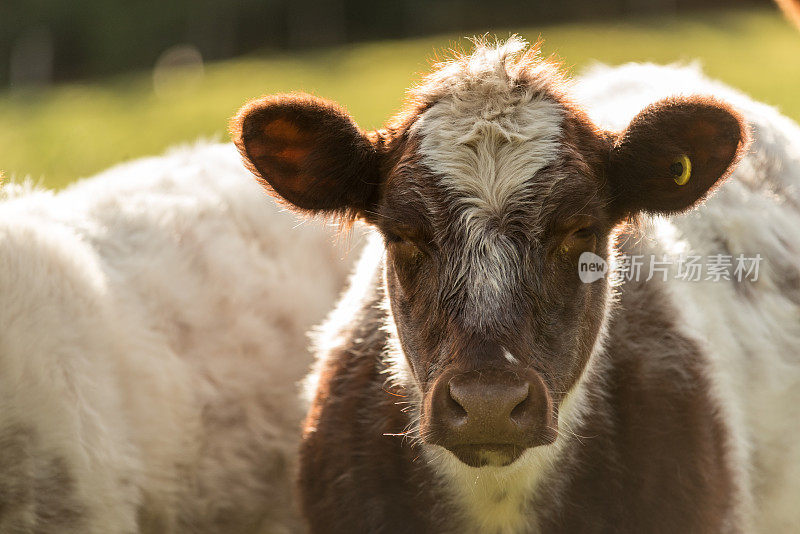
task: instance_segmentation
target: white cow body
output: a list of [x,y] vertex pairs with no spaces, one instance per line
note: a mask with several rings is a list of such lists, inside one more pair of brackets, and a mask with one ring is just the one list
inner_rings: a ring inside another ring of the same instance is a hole
[[295,450],[302,410],[296,399],[296,383],[309,366],[306,330],[323,317],[337,295],[347,269],[327,227],[301,222],[271,201],[250,176],[231,145],[202,145],[119,166],[56,194],[7,185],[0,206],[0,501],[0,532],[117,533],[152,532],[294,532],[297,524],[291,497]]

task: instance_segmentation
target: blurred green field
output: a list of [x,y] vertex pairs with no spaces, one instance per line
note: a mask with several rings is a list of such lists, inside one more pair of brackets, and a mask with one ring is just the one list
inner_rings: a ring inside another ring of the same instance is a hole
[[[168,146],[201,138],[226,139],[226,121],[245,100],[264,93],[303,90],[343,102],[363,127],[376,127],[397,108],[406,87],[425,71],[434,52],[455,45],[468,46],[455,35],[430,38],[361,44],[314,52],[256,56],[206,64],[202,78],[191,80],[172,79],[166,91],[155,93],[151,71],[88,82],[66,84],[43,90],[0,93],[0,169],[10,178],[28,177],[54,189],[127,159],[160,153]],[[785,114],[800,120],[800,34],[772,9],[693,14],[687,16],[552,25],[514,30],[530,41],[545,38],[544,53],[556,53],[574,70],[596,61],[617,64],[630,61],[670,62],[700,60],[707,73],[741,89],[760,100],[778,106]],[[489,29],[489,33],[507,37],[509,29]]]

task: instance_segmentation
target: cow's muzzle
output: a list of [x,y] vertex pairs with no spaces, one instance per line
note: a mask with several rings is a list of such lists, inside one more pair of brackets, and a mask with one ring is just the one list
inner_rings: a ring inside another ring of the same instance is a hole
[[421,433],[425,442],[445,447],[463,462],[473,467],[488,465],[510,465],[528,448],[552,443],[557,436],[556,417],[548,390],[538,373],[531,370],[514,371],[489,368],[445,373],[435,382],[424,403],[421,421]]

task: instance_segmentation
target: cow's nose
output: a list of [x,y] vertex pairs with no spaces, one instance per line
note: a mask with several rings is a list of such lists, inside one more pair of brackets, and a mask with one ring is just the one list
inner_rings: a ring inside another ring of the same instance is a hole
[[423,415],[423,434],[427,442],[445,447],[467,464],[477,466],[490,464],[503,465],[513,462],[527,448],[552,442],[556,438],[555,416],[549,394],[540,376],[533,371],[519,373],[494,369],[482,369],[451,375],[438,382],[431,392],[427,413]]
[[449,395],[455,403],[445,416],[449,419],[449,427],[463,427],[462,439],[474,443],[485,443],[496,440],[498,436],[511,436],[525,424],[526,414],[525,402],[528,398],[530,386],[527,382],[516,381],[512,382],[495,380],[491,381],[480,380],[476,377],[461,374],[449,380]]

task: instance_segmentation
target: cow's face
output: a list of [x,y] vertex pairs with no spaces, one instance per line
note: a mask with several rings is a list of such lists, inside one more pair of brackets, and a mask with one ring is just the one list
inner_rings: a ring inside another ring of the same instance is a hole
[[[686,209],[704,197],[735,161],[745,138],[740,120],[725,105],[703,98],[668,99],[645,109],[621,135],[600,131],[560,93],[560,74],[532,53],[517,58],[512,47],[484,48],[435,70],[413,93],[405,112],[384,129],[364,134],[337,105],[306,95],[271,96],[246,105],[233,124],[234,138],[256,174],[281,197],[302,210],[362,218],[375,226],[385,238],[385,284],[397,336],[407,368],[420,416],[419,433],[424,442],[445,447],[470,466],[513,463],[525,449],[552,442],[557,436],[559,406],[578,381],[601,334],[609,291],[605,276],[585,284],[579,275],[581,259],[609,257],[612,231],[623,218],[641,211],[670,213]],[[684,183],[686,172],[685,157],[693,164],[690,178]]]

